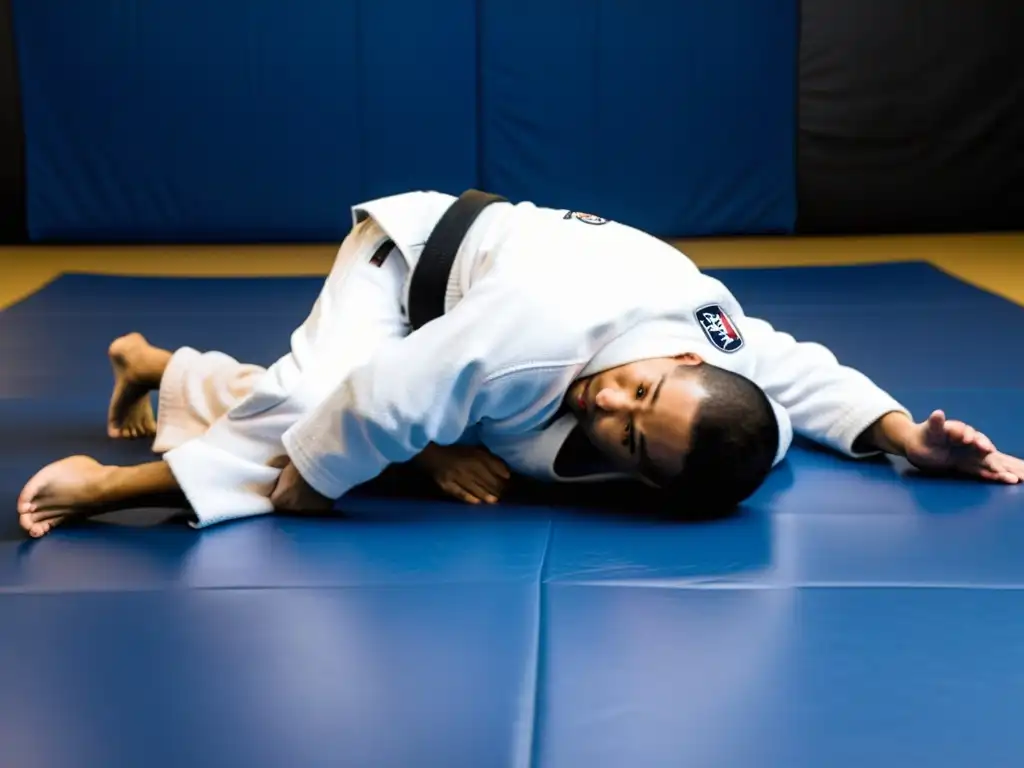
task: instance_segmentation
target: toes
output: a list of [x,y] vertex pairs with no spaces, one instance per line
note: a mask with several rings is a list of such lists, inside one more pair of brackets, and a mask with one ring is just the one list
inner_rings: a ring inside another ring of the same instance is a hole
[[43,521],[39,520],[31,513],[22,513],[19,517],[19,523],[24,530],[32,536],[36,536],[40,535],[44,532],[43,527]]
[[29,528],[28,532],[31,537],[35,538],[39,538],[46,535],[56,527],[59,522],[59,519],[52,519],[33,523]]
[[34,511],[37,498],[42,490],[43,486],[43,480],[37,475],[26,484],[19,496],[18,503],[20,511],[23,507],[29,512]]

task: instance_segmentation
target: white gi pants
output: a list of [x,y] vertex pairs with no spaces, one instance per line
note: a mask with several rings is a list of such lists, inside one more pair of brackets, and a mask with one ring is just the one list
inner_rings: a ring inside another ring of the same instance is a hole
[[341,246],[329,276],[308,318],[291,336],[291,351],[267,369],[239,362],[222,352],[201,352],[185,346],[174,353],[163,376],[159,392],[157,430],[152,450],[162,453],[197,517],[196,527],[203,527],[222,520],[273,512],[269,498],[280,471],[270,465],[286,455],[281,438],[294,423],[328,396],[351,370],[365,363],[380,346],[410,332],[402,303],[410,268],[400,253],[394,250],[380,265],[370,261],[387,237],[370,218],[355,226]]

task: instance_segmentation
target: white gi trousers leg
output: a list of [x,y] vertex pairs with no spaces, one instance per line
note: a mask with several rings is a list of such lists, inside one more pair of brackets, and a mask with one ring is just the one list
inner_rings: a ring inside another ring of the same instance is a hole
[[336,261],[308,318],[291,336],[291,351],[267,369],[240,362],[221,352],[202,352],[186,347],[174,352],[160,385],[157,432],[153,447],[165,459],[196,515],[196,528],[222,521],[273,512],[269,498],[280,471],[271,465],[286,456],[281,437],[295,422],[327,397],[351,370],[365,363],[380,346],[409,332],[402,302],[409,270],[404,258],[396,250],[379,266],[370,261],[387,237],[370,218],[355,226],[341,246]]

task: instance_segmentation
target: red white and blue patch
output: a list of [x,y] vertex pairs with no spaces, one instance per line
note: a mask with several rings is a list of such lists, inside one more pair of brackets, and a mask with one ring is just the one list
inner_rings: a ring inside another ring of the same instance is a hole
[[595,225],[602,225],[608,223],[608,220],[596,215],[582,212],[570,211],[565,214],[564,219],[566,220],[573,218],[584,223]]
[[695,314],[698,321],[707,338],[716,348],[726,353],[734,353],[743,347],[744,341],[738,329],[720,305],[714,304],[709,304],[698,309]]

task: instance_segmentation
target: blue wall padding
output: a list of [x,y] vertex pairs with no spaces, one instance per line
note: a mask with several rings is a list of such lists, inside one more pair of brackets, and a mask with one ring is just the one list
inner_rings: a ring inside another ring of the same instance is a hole
[[797,0],[516,0],[301,0],[12,0],[25,121],[28,224],[32,240],[129,241],[301,241],[341,239],[349,227],[349,206],[364,199],[425,187],[456,193],[475,185],[521,200],[593,211],[666,235],[791,231],[795,217],[794,145]]
[[342,236],[351,224],[347,207],[357,200],[423,185],[457,191],[476,183],[476,26],[473,0],[439,0],[426,4],[383,0],[16,0],[14,9],[24,93],[29,227],[33,239],[254,240],[331,240]]
[[798,14],[794,0],[483,0],[481,20],[482,94],[482,183],[510,195],[590,211],[667,236],[792,229],[795,217],[796,54]]
[[[475,0],[429,0],[421,3],[408,0],[358,0],[360,14],[361,77],[364,81],[359,106],[362,115],[364,159],[360,194],[340,202],[345,208],[366,199],[417,189],[439,189],[456,195],[478,183],[477,17]],[[306,0],[290,0],[293,8],[304,8]],[[332,0],[336,3],[351,3],[357,0]]]

